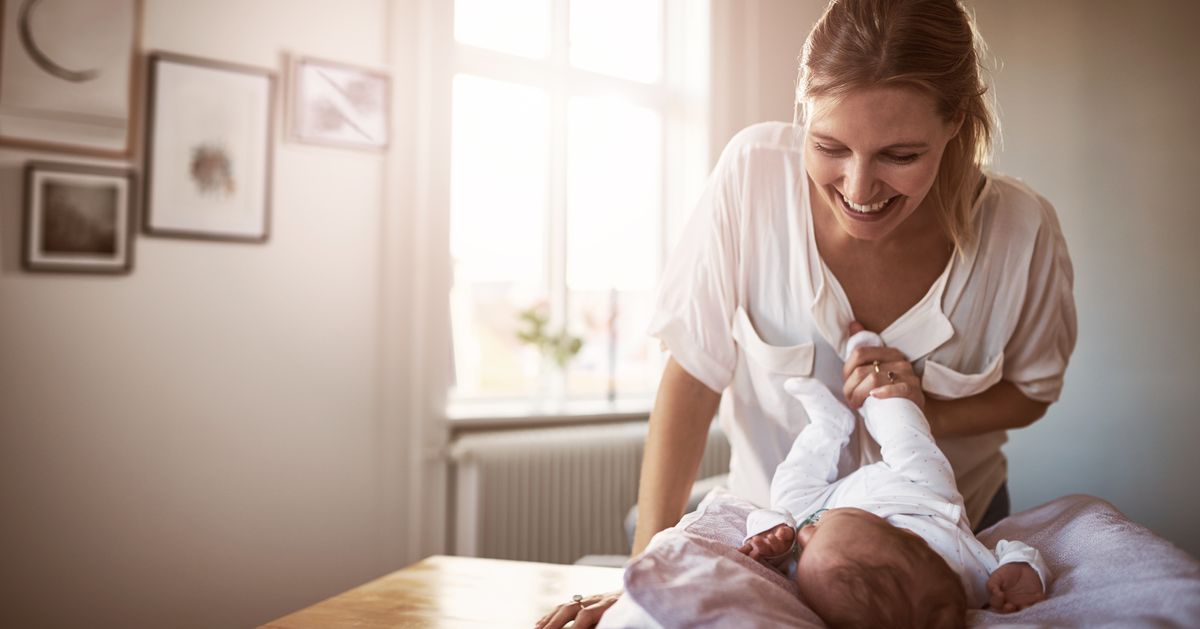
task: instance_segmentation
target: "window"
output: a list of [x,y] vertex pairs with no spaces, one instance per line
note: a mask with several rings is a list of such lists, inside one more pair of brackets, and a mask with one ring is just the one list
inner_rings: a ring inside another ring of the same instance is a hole
[[[451,400],[459,404],[513,401],[650,401],[663,363],[657,343],[645,335],[657,282],[672,235],[696,198],[708,166],[705,107],[708,66],[707,3],[677,0],[455,0],[451,93],[450,238],[453,281],[451,296],[454,379]],[[565,331],[583,342],[564,369],[548,354],[518,338],[529,325],[522,312],[544,316],[549,337]]]

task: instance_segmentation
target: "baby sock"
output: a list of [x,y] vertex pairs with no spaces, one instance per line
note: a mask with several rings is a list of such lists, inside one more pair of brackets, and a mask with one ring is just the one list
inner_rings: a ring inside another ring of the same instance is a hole
[[854,350],[860,347],[881,347],[884,345],[881,337],[875,333],[867,330],[863,330],[854,334],[847,340],[846,349],[846,353],[847,359]]

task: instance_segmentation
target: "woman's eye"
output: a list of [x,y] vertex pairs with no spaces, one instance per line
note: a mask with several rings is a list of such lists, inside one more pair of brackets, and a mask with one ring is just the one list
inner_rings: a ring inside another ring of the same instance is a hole
[[817,151],[827,155],[834,156],[840,155],[844,151],[841,149],[836,149],[828,147],[819,143],[814,144],[814,146]]
[[887,158],[891,161],[898,164],[908,164],[914,162],[919,158],[920,154],[905,154],[903,155],[888,155]]

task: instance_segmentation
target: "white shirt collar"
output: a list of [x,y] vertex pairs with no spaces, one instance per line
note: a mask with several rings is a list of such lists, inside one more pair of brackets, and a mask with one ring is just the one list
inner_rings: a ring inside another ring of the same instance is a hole
[[[888,326],[880,335],[887,346],[900,349],[911,362],[921,359],[951,339],[955,331],[944,310],[946,289],[951,273],[959,266],[968,270],[973,266],[978,247],[971,247],[963,259],[957,254],[953,255],[946,267],[921,300]],[[848,327],[854,316],[848,299],[836,278],[821,258],[816,244],[807,174],[801,171],[800,176],[803,182],[800,186],[803,206],[807,209],[805,225],[809,256],[808,266],[810,277],[807,287],[814,292],[810,297],[812,320],[823,337],[844,360],[846,342],[849,338]],[[986,188],[976,201],[976,206],[986,193]],[[985,186],[990,187],[990,177]]]

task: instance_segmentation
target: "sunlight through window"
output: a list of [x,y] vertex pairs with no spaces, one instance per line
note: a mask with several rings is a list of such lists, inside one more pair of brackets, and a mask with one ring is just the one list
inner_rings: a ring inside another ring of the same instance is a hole
[[532,413],[572,413],[578,408],[648,408],[666,357],[646,333],[672,221],[696,200],[708,167],[705,104],[708,51],[708,8],[687,0],[456,0],[454,7],[455,42],[452,66],[450,219],[453,277],[450,312],[455,376],[449,404],[461,418],[521,407]]
[[456,41],[463,44],[520,56],[538,58],[547,56],[550,44],[550,0],[455,0],[454,36]]
[[575,97],[568,109],[567,242],[567,275],[569,326],[580,331],[584,339],[583,351],[572,365],[568,386],[573,393],[610,395],[618,391],[649,393],[647,385],[653,381],[653,345],[645,333],[656,276],[646,270],[656,269],[662,201],[661,122],[658,112],[614,99]]
[[594,72],[647,83],[657,82],[662,76],[662,3],[651,0],[570,0],[570,61],[576,67]]
[[516,341],[518,307],[546,299],[547,133],[547,98],[543,90],[461,74],[454,79],[451,162],[451,251],[453,266],[452,312],[457,386],[461,395],[503,395],[525,392],[537,376],[538,360]]

